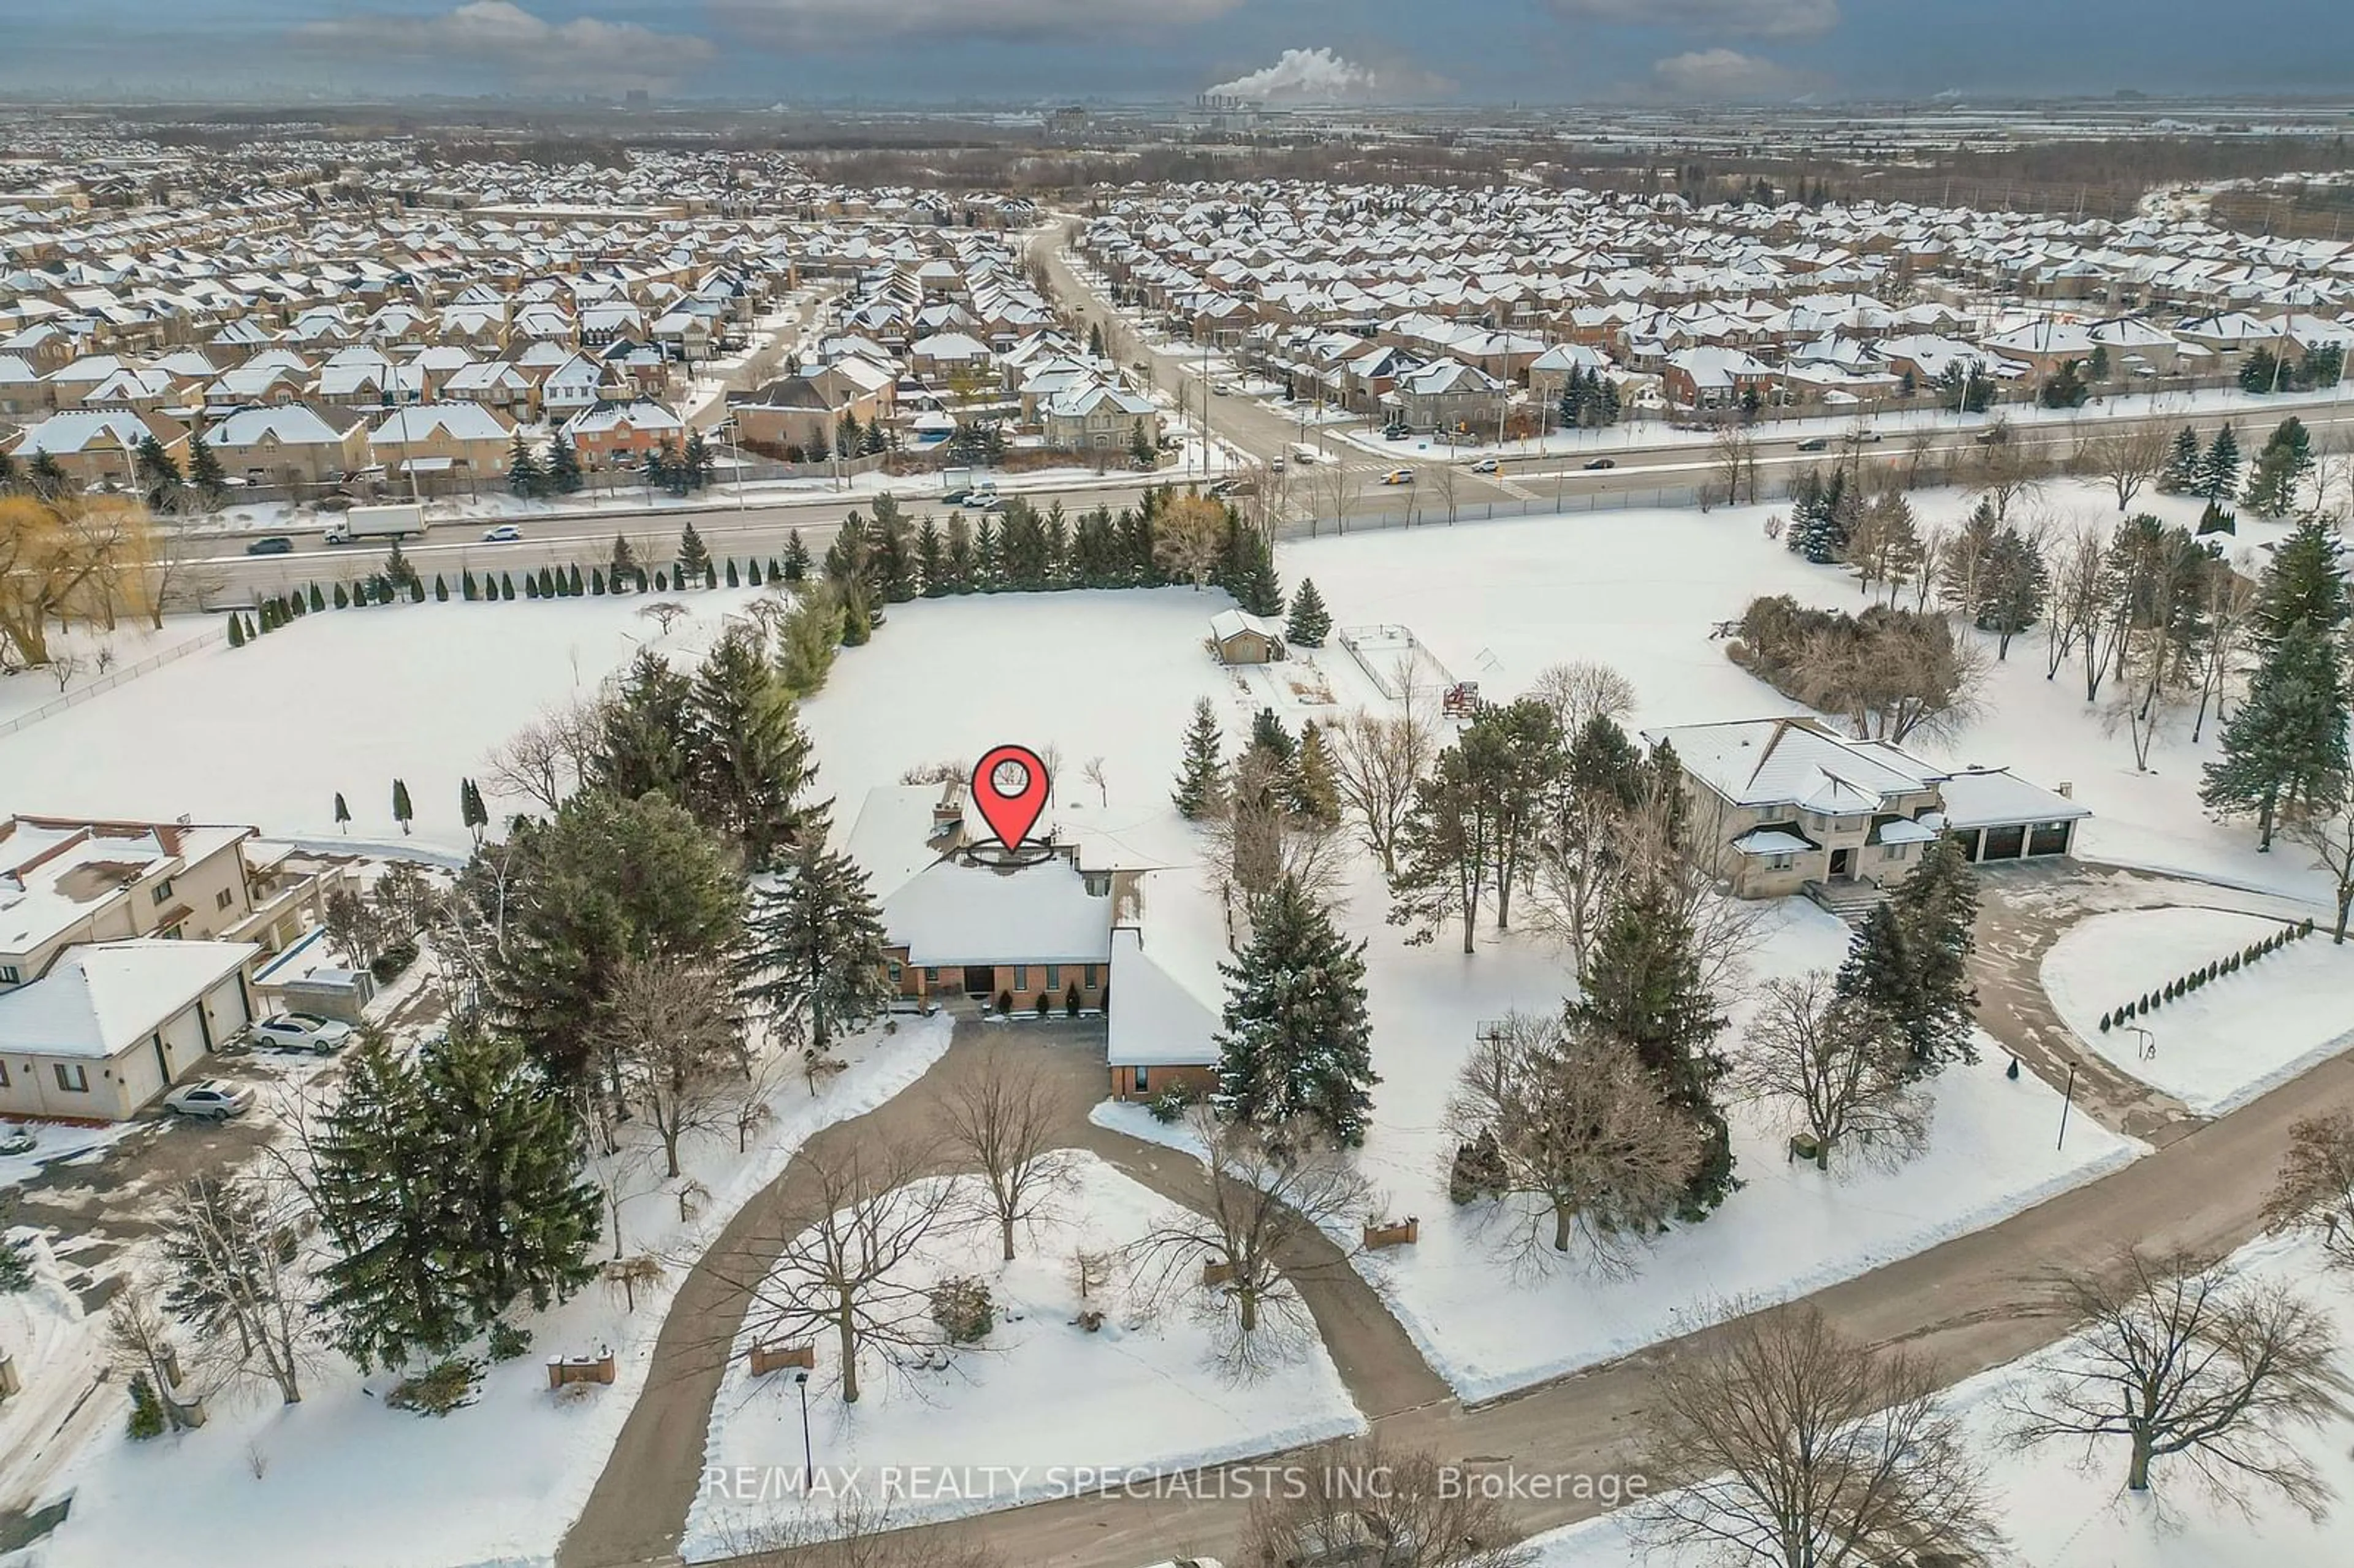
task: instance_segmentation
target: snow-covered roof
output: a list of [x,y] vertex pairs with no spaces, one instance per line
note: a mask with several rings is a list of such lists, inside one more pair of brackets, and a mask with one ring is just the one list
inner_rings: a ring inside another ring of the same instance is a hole
[[953,860],[940,861],[922,870],[880,904],[884,927],[892,943],[907,946],[910,962],[922,966],[1038,963],[1102,963],[1109,961],[1110,898],[1087,893],[1084,876],[1067,857],[1059,854],[1010,867]]
[[1283,627],[1278,621],[1230,607],[1213,615],[1209,622],[1212,635],[1219,642],[1244,632],[1255,633],[1278,643],[1282,642],[1284,636]]
[[1759,828],[1734,840],[1732,847],[1742,853],[1754,855],[1791,854],[1808,853],[1818,847],[1799,835],[1779,829]]
[[1942,787],[1947,825],[1958,832],[1988,827],[2073,821],[2090,817],[2091,811],[2080,802],[2017,777],[2007,768],[1969,768],[1948,776]]
[[1935,769],[1885,743],[1849,741],[1807,717],[1790,717],[1724,722],[1644,731],[1648,744],[1670,743],[1685,772],[1735,806],[1754,808],[1790,807],[1827,814],[1858,814],[1877,810],[1887,799],[1929,789],[1942,777]]
[[0,1051],[96,1058],[111,1057],[153,1033],[261,950],[256,944],[150,938],[134,938],[70,948],[42,979],[0,994]]
[[1214,897],[1204,887],[1201,867],[1189,866],[1146,874],[1139,881],[1136,924],[1123,924],[1112,932],[1112,984],[1118,999],[1108,1009],[1108,1060],[1113,1066],[1206,1065],[1219,1059],[1215,1037],[1221,1023],[1225,988],[1217,965],[1227,956],[1223,947],[1224,916]]
[[846,832],[836,831],[840,847],[866,873],[872,895],[878,902],[885,902],[924,869],[940,859],[946,843],[936,841],[935,810],[944,801],[954,803],[961,798],[962,788],[952,783],[876,787],[869,791],[855,819]]

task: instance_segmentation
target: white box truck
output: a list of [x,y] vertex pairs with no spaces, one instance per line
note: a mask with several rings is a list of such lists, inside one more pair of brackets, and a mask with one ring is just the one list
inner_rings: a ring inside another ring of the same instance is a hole
[[1311,465],[1319,461],[1321,455],[1317,446],[1307,443],[1293,443],[1289,449],[1290,458],[1295,462],[1303,465]]
[[323,543],[332,546],[424,536],[426,527],[420,504],[410,503],[353,507],[325,526]]

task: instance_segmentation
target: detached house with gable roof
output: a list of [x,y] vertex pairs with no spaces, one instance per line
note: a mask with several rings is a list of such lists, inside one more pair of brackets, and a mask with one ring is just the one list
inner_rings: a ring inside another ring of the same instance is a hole
[[2069,798],[1997,769],[1942,770],[1886,742],[1850,740],[1812,717],[1796,716],[1684,726],[1642,732],[1646,744],[1671,746],[1683,777],[1694,854],[1740,898],[1768,898],[1804,892],[1842,914],[1877,901],[1882,889],[1911,874],[1926,845],[1948,835],[1962,842],[1973,862],[2061,857],[2073,853],[2075,824],[2091,813]]

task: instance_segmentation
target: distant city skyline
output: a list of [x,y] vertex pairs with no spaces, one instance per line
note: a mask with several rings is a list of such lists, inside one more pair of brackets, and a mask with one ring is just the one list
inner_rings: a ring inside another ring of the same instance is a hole
[[1183,99],[1210,89],[1278,103],[1695,102],[2050,95],[2329,93],[2354,85],[2354,7],[2327,0],[2242,0],[2225,26],[2189,0],[1453,0],[1441,10],[1407,0],[199,0],[161,10],[149,0],[77,0],[7,19],[0,89],[13,95],[301,96],[504,95],[546,100],[644,90],[667,98],[820,103]]

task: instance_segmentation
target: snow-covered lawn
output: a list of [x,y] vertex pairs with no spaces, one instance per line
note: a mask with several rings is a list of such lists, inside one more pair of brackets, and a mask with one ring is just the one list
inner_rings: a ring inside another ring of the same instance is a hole
[[[2343,1568],[2349,1557],[2348,1509],[2354,1508],[2354,1418],[2338,1416],[2298,1442],[2337,1499],[2330,1515],[2316,1523],[2273,1496],[2252,1491],[2249,1518],[2211,1503],[2190,1486],[2180,1460],[2158,1459],[2154,1476],[2157,1489],[2137,1499],[2123,1489],[2126,1453],[2121,1439],[2107,1440],[2088,1457],[2080,1445],[2022,1446],[2008,1438],[2004,1395],[2030,1384],[2044,1357],[2034,1357],[1972,1379],[1949,1395],[1987,1474],[1986,1492],[2008,1542],[1997,1568]],[[2342,1346],[2354,1342],[2354,1278],[2326,1268],[2319,1249],[2304,1242],[2266,1242],[2246,1248],[2236,1260],[2254,1280],[2289,1280],[2335,1318]],[[1695,1558],[1664,1552],[1644,1558],[1624,1513],[1537,1537],[1537,1568],[1621,1568],[1639,1561],[1654,1568],[1695,1568]],[[2340,1350],[2339,1369],[2354,1377],[2354,1350]]]
[[[593,690],[642,647],[652,646],[684,662],[699,655],[728,613],[743,609],[758,591],[720,589],[676,596],[691,613],[664,636],[641,611],[651,597],[389,606],[313,614],[242,649],[229,649],[220,618],[196,621],[214,644],[0,739],[0,814],[21,812],[252,823],[272,836],[334,839],[334,796],[347,798],[351,839],[461,853],[472,843],[460,814],[460,779],[484,780],[486,754],[546,708]],[[417,816],[407,840],[390,813],[393,779],[407,782]]]
[[[588,1495],[652,1364],[653,1343],[684,1268],[819,1128],[870,1110],[918,1079],[946,1051],[949,1032],[944,1018],[864,1034],[841,1053],[853,1065],[814,1095],[794,1075],[775,1091],[775,1116],[748,1156],[737,1155],[733,1133],[699,1139],[685,1153],[686,1176],[710,1191],[690,1221],[679,1221],[679,1185],[640,1164],[620,1180],[622,1243],[630,1254],[656,1253],[671,1265],[660,1281],[639,1287],[635,1311],[600,1283],[546,1313],[522,1317],[534,1342],[523,1358],[490,1366],[477,1403],[439,1420],[387,1409],[379,1403],[391,1380],[360,1377],[340,1357],[313,1375],[302,1404],[216,1404],[204,1429],[136,1445],[113,1424],[58,1485],[74,1492],[70,1519],[41,1549],[41,1568],[118,1568],[130,1563],[171,1563],[177,1568],[244,1568],[260,1562],[332,1565],[335,1568],[438,1568],[546,1562]],[[559,1399],[546,1389],[546,1357],[594,1352],[605,1346],[616,1354],[617,1382]]]
[[70,705],[138,679],[163,663],[186,655],[191,644],[226,634],[222,625],[208,617],[167,616],[160,630],[145,621],[122,620],[111,634],[97,628],[50,629],[46,641],[54,662],[37,669],[0,673],[0,726],[60,702]]
[[[1179,1306],[1132,1324],[1116,1295],[1096,1300],[1110,1309],[1097,1333],[1076,1326],[1079,1300],[1067,1273],[1074,1248],[1112,1249],[1146,1233],[1164,1202],[1093,1156],[1073,1154],[1077,1186],[1060,1213],[1035,1227],[1013,1263],[1001,1262],[993,1224],[964,1225],[928,1239],[906,1266],[914,1281],[974,1275],[988,1280],[999,1318],[985,1342],[935,1363],[890,1372],[868,1351],[858,1404],[843,1404],[834,1387],[832,1340],[821,1335],[810,1393],[810,1434],[819,1480],[805,1492],[796,1484],[803,1457],[799,1392],[787,1372],[754,1379],[744,1353],[758,1326],[749,1327],[720,1389],[705,1457],[706,1483],[692,1511],[682,1555],[695,1562],[752,1548],[762,1528],[799,1518],[821,1526],[845,1504],[888,1510],[894,1524],[1007,1507],[1074,1490],[1078,1470],[1174,1472],[1355,1432],[1364,1426],[1321,1345],[1311,1342],[1262,1377],[1236,1382],[1217,1370],[1211,1328]],[[973,1199],[978,1178],[941,1179],[949,1203]]]
[[[1803,603],[1855,610],[1867,602],[1847,570],[1810,565],[1764,535],[1765,520],[1789,510],[1780,503],[1711,511],[1644,509],[1366,532],[1287,543],[1278,555],[1288,585],[1312,576],[1339,624],[1405,624],[1457,678],[1479,681],[1483,695],[1510,699],[1550,663],[1573,657],[1604,660],[1635,682],[1641,726],[1794,713],[1798,706],[1732,664],[1711,623],[1738,617],[1753,597],[1786,592]],[[2073,662],[2049,679],[2041,629],[2014,640],[2008,659],[1993,664],[1977,719],[1951,736],[1914,736],[1905,746],[1933,764],[2006,766],[2046,788],[2068,782],[2094,815],[2078,832],[2080,854],[2314,898],[2323,890],[2307,855],[2291,849],[2259,854],[2252,821],[2215,821],[2198,800],[2201,765],[2214,757],[2220,726],[2211,716],[2199,743],[2190,742],[2188,710],[2163,719],[2147,772],[2137,772],[2128,738],[2099,705],[2088,705]],[[2114,498],[2089,483],[2066,480],[2022,503],[2024,517],[2059,526],[2117,519]],[[1957,490],[1936,490],[1910,498],[1923,526],[1956,524],[1974,503]],[[2175,524],[2196,518],[2196,500],[2143,494],[2134,504]],[[2280,526],[2246,521],[2235,550],[2276,539]]]
[[[0,1354],[11,1359],[22,1387],[0,1406],[0,1511],[32,1507],[49,1487],[58,1468],[103,1422],[119,1419],[120,1408],[113,1401],[84,1399],[105,1360],[101,1339],[90,1330],[80,1301],[67,1281],[71,1265],[60,1263],[38,1232],[20,1232],[35,1281],[26,1291],[0,1294]],[[89,1407],[103,1404],[103,1417]]]
[[2102,1016],[2213,961],[2227,958],[2284,928],[2281,921],[2233,911],[2199,907],[2168,907],[2094,915],[2063,934],[2045,956],[2041,982],[2062,1018],[2086,1045],[2121,1069],[2181,1100],[2200,1115],[2217,1115],[2234,1108],[2354,1044],[2354,945],[2335,946],[2326,927],[2133,1020],[2131,1027],[2099,1028]]

